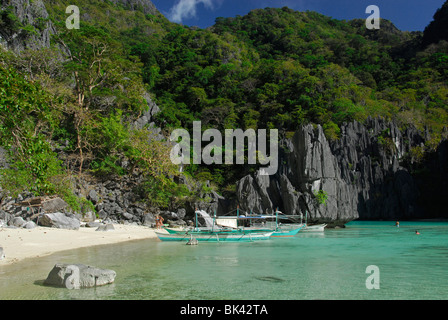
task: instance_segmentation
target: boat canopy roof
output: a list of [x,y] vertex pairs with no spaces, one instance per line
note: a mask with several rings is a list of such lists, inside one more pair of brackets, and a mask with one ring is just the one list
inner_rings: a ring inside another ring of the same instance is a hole
[[[241,215],[237,216],[218,216],[215,218],[220,219],[273,219],[277,218],[276,215],[247,215],[249,216],[244,215]],[[297,217],[297,215],[278,215],[278,218],[281,219],[287,219],[293,217]]]
[[[235,219],[239,220],[250,219],[284,219],[297,218],[301,216],[297,215],[286,215],[281,212],[282,211],[277,211],[277,214],[264,215],[260,214],[249,214],[246,212],[245,214],[233,215],[216,216],[213,218],[220,219]],[[195,211],[199,213],[202,211]],[[212,215],[211,218],[213,217]]]

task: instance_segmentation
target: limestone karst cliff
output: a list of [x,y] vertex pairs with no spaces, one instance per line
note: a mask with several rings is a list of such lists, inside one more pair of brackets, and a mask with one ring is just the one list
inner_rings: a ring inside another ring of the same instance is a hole
[[0,33],[0,43],[10,50],[17,52],[23,51],[25,49],[39,49],[50,46],[50,36],[55,33],[55,29],[49,18],[49,15],[43,1],[39,0],[29,1],[31,0],[2,0],[0,3],[0,11],[2,15]]
[[[340,225],[355,219],[375,220],[408,219],[439,217],[441,213],[433,211],[428,207],[428,202],[422,202],[422,191],[427,199],[432,194],[437,198],[441,198],[444,170],[448,164],[445,149],[442,145],[436,152],[431,164],[421,164],[428,168],[427,178],[431,173],[439,178],[430,182],[413,173],[410,164],[409,153],[412,148],[418,147],[426,140],[414,128],[408,128],[401,132],[396,123],[377,118],[367,120],[365,125],[355,122],[345,124],[342,128],[342,136],[340,140],[329,142],[324,135],[321,126],[305,125],[290,139],[283,141],[283,149],[279,157],[279,170],[275,176],[248,175],[239,181],[237,189],[237,201],[242,210],[256,212],[272,212],[277,208],[288,214],[308,215],[308,221]],[[319,199],[319,193],[324,197]]]

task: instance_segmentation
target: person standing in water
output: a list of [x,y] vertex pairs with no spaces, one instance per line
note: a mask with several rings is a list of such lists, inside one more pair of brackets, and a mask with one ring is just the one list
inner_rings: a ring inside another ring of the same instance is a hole
[[164,220],[162,216],[158,215],[156,217],[156,227],[157,229],[161,229],[163,225]]
[[396,227],[399,228],[399,221],[396,222]]

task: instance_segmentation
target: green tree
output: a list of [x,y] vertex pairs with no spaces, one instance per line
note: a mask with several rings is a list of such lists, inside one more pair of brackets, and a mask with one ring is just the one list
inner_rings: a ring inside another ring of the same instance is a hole
[[89,25],[83,25],[80,29],[66,30],[60,33],[59,40],[69,53],[69,59],[65,66],[66,70],[74,76],[74,94],[76,101],[68,105],[67,112],[73,115],[73,123],[76,134],[76,149],[79,153],[80,164],[79,169],[79,175],[82,171],[85,157],[84,152],[92,148],[88,139],[89,133],[88,128],[95,123],[97,114],[102,113],[107,115],[113,110],[112,106],[139,113],[147,106],[143,98],[144,90],[139,73],[139,64],[126,58],[125,52],[118,42],[112,39],[111,35],[102,30]]
[[9,151],[10,168],[2,170],[1,178],[2,184],[15,193],[27,190],[40,194],[53,194],[56,190],[55,186],[51,181],[54,177],[63,173],[61,162],[51,148],[48,134],[57,123],[54,118],[54,113],[50,103],[52,97],[41,89],[39,85],[26,80],[11,67],[6,66],[0,62],[0,144]]

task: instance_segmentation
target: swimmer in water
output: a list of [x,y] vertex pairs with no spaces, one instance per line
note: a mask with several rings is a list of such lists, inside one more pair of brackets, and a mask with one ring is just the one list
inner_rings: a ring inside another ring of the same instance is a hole
[[417,229],[415,232],[416,235],[420,235],[420,234]]

